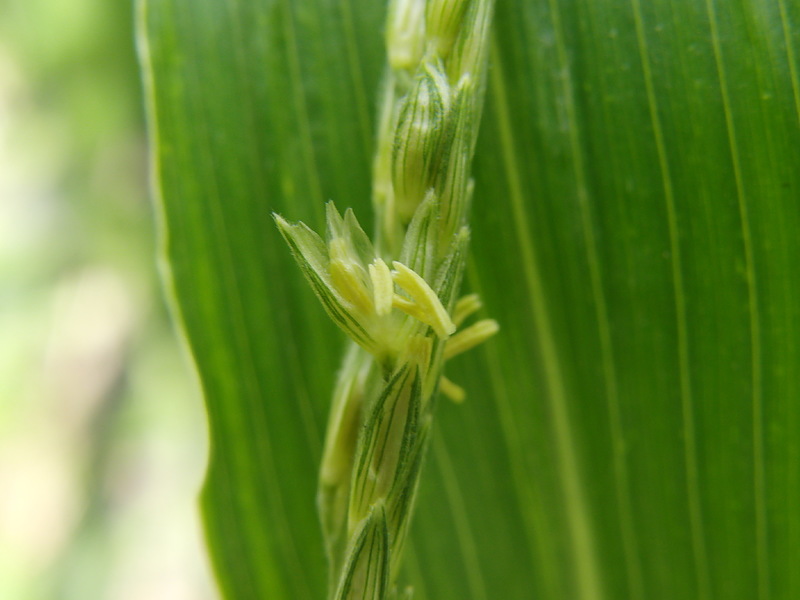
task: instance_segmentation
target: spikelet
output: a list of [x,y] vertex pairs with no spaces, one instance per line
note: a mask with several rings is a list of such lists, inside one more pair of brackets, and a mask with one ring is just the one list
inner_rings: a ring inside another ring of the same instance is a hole
[[411,598],[411,589],[398,590],[395,583],[431,429],[436,393],[462,403],[467,392],[444,375],[445,362],[487,340],[500,329],[496,321],[485,318],[465,327],[465,322],[482,307],[475,293],[458,299],[469,239],[467,218],[474,186],[469,174],[479,124],[486,73],[486,57],[493,0],[390,0],[386,33],[388,64],[381,92],[377,145],[373,166],[372,202],[376,215],[376,236],[372,241],[349,208],[343,216],[332,202],[328,203],[324,237],[302,223],[291,223],[277,214],[273,217],[302,271],[329,316],[352,341],[335,387],[321,465],[317,500],[330,567],[329,600]]

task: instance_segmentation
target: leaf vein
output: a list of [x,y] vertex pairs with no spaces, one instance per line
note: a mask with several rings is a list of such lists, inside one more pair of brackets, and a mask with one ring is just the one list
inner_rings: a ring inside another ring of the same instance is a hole
[[707,545],[701,505],[696,441],[697,437],[693,413],[694,402],[691,382],[686,301],[675,197],[664,137],[653,80],[653,75],[644,27],[640,0],[631,0],[634,15],[636,36],[645,83],[649,112],[658,159],[668,223],[672,277],[677,327],[680,392],[684,433],[684,462],[686,471],[689,514],[693,553],[700,597],[711,598],[711,592]]
[[765,473],[763,407],[761,329],[760,314],[754,260],[754,247],[749,212],[744,187],[740,156],[723,58],[719,27],[714,0],[705,0],[717,73],[719,82],[738,203],[744,249],[745,267],[750,321],[751,363],[752,426],[754,463],[753,468],[754,500],[756,531],[756,563],[758,582],[758,598],[765,600],[770,598],[768,554],[767,517]]

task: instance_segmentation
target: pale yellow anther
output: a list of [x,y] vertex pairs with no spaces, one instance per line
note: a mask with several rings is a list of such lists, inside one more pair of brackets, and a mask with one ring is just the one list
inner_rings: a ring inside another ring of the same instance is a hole
[[470,294],[462,297],[457,301],[454,308],[453,321],[458,328],[470,315],[471,315],[478,311],[483,306],[477,294]]
[[466,393],[464,389],[453,382],[443,375],[439,379],[439,390],[447,397],[455,403],[462,403],[466,397]]
[[397,294],[394,294],[392,300],[392,307],[400,310],[410,316],[416,319],[424,322],[426,315],[425,311],[416,303],[408,299]]
[[342,297],[360,311],[365,314],[370,314],[374,309],[372,299],[364,283],[362,273],[364,269],[355,263],[338,259],[331,259],[329,266],[329,271],[333,285]]
[[464,352],[478,345],[499,331],[499,325],[494,319],[484,319],[460,331],[448,340],[444,350],[444,356],[445,360]]
[[393,304],[394,286],[394,282],[389,268],[381,258],[376,258],[368,267],[370,277],[372,285],[375,311],[377,315],[382,316],[390,313]]
[[413,308],[415,315],[408,311],[408,303],[402,302],[397,303],[397,296],[393,302],[394,306],[432,327],[439,337],[444,339],[453,333],[456,327],[437,295],[424,279],[412,270],[398,261],[393,261],[395,271],[393,275],[395,283],[409,295],[419,310]]

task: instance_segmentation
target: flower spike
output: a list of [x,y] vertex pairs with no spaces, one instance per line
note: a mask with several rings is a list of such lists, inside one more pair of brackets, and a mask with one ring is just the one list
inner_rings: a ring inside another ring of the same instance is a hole
[[486,318],[464,327],[465,322],[482,307],[475,293],[458,299],[469,246],[468,216],[474,188],[469,171],[477,136],[486,78],[486,60],[493,0],[389,0],[386,42],[388,62],[381,91],[371,198],[375,210],[376,236],[369,237],[350,208],[342,214],[331,201],[326,205],[326,231],[322,237],[301,222],[292,224],[277,214],[274,219],[303,273],[329,316],[352,340],[336,384],[323,453],[317,499],[330,569],[328,600],[382,600],[411,597],[395,585],[403,544],[409,529],[420,473],[431,434],[437,393],[461,403],[467,392],[443,374],[447,361],[487,340],[500,330],[496,321]]

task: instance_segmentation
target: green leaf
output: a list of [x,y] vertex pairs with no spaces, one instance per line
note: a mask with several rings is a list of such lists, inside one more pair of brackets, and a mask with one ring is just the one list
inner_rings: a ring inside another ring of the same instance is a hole
[[[800,78],[800,6],[795,0],[540,0],[498,2],[482,132],[477,147],[466,291],[478,292],[502,330],[480,350],[448,362],[448,375],[468,391],[464,405],[439,404],[400,581],[412,584],[419,599],[787,599],[800,597],[800,376]],[[221,588],[228,598],[320,599],[325,595],[325,558],[314,502],[325,420],[345,341],[305,284],[271,219],[272,210],[321,231],[327,199],[369,223],[372,142],[381,68],[384,6],[371,0],[270,0],[141,0],[140,25],[164,252],[173,299],[196,364],[208,409],[212,456],[201,500],[209,546]]]

